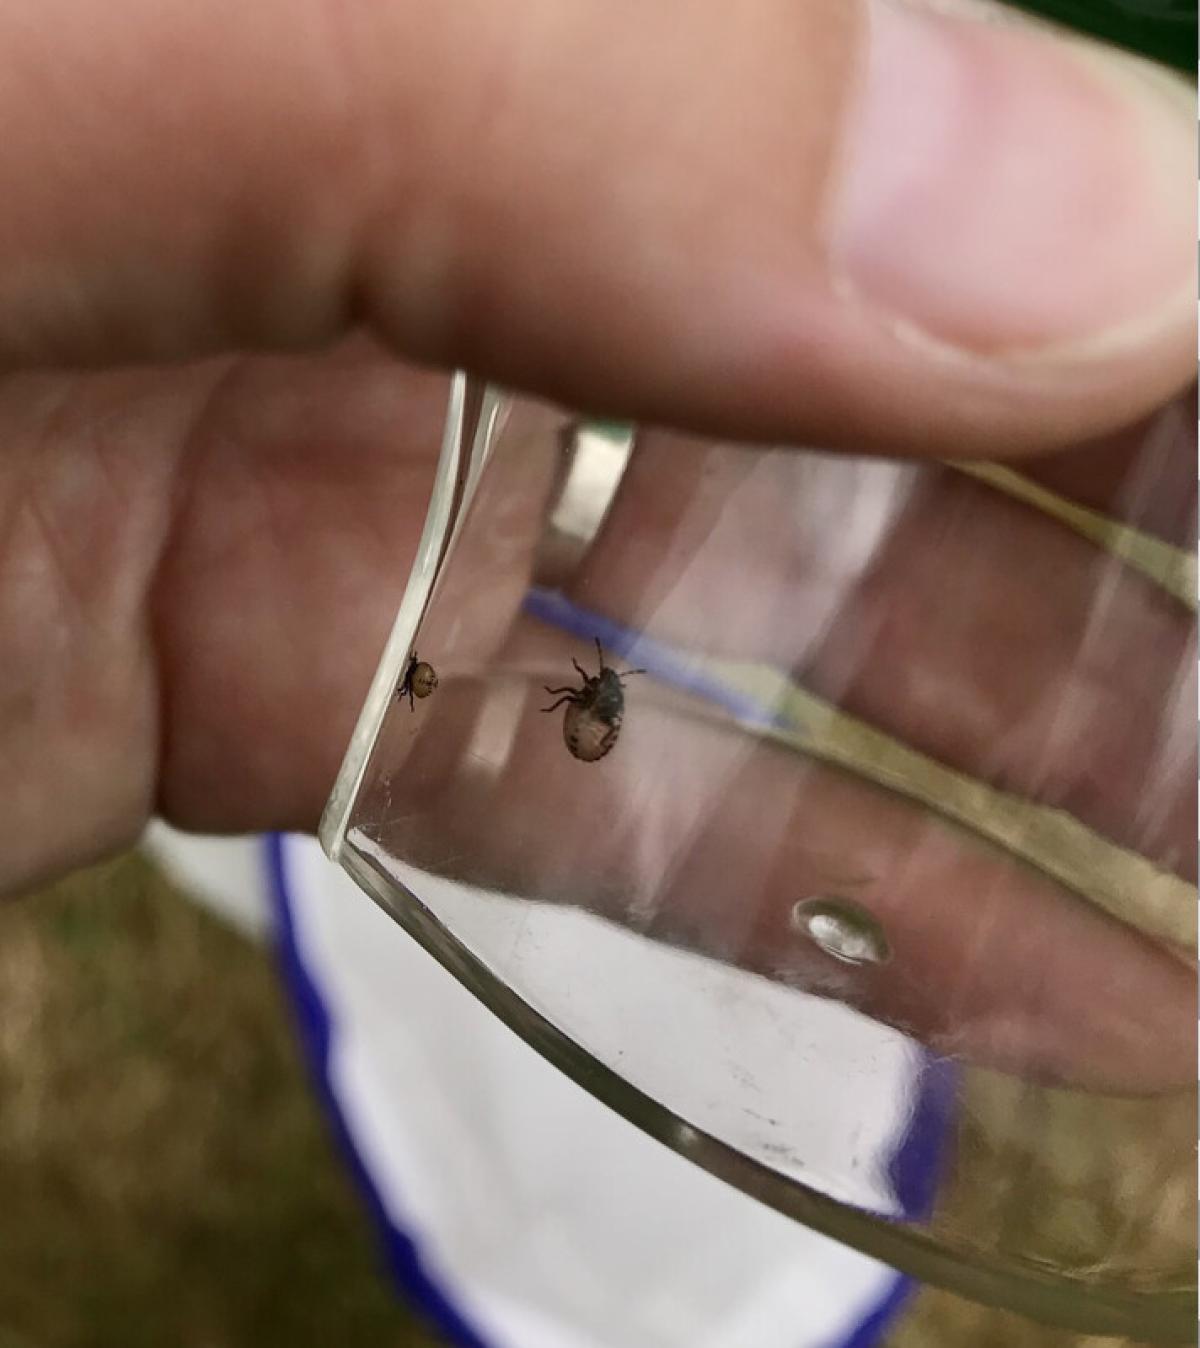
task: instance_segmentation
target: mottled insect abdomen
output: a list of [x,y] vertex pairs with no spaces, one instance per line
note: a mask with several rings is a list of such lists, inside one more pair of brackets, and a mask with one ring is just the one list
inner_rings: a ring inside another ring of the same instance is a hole
[[[566,702],[567,706],[563,723],[564,743],[573,757],[586,762],[595,761],[605,756],[615,744],[620,732],[624,710],[623,676],[605,664],[602,649],[597,639],[596,645],[600,666],[599,673],[590,677],[576,661],[571,661],[583,681],[580,687],[545,688],[548,693],[560,695],[557,700],[542,711],[549,712]],[[631,670],[629,674],[643,673],[643,670]]]
[[397,696],[402,699],[407,696],[411,707],[415,709],[414,698],[425,699],[438,687],[438,676],[432,666],[426,662],[420,661],[414,651],[410,656],[404,676],[397,691]]
[[411,689],[415,697],[423,699],[431,694],[438,685],[438,679],[436,673],[427,662],[417,662],[412,672],[411,681]]
[[615,717],[602,718],[595,708],[573,703],[566,708],[563,724],[563,736],[565,744],[572,756],[584,762],[596,761],[608,753],[616,743],[621,727],[622,713],[618,712]]

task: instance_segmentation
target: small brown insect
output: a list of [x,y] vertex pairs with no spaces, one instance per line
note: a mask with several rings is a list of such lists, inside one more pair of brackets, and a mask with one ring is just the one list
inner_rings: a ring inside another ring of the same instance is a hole
[[418,659],[414,651],[410,656],[406,671],[397,691],[397,696],[402,699],[407,695],[411,708],[415,710],[414,698],[425,699],[438,687],[438,676],[431,665]]
[[573,666],[583,680],[582,687],[546,687],[545,691],[559,698],[542,712],[551,712],[564,703],[568,703],[563,722],[563,739],[570,753],[580,761],[591,762],[600,759],[612,749],[620,733],[624,709],[623,679],[632,674],[642,674],[644,670],[631,670],[622,675],[606,665],[600,641],[595,639],[600,668],[597,675],[589,676],[576,660],[572,659]]

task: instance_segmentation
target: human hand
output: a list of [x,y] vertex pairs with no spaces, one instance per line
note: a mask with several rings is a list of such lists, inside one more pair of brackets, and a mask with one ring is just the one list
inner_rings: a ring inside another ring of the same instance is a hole
[[102,12],[66,0],[2,17],[0,272],[0,519],[0,756],[11,794],[0,828],[1,886],[25,886],[129,842],[154,810],[196,829],[313,826],[389,618],[423,508],[441,389],[356,340],[318,357],[219,356],[169,368],[161,363],[239,348],[322,347],[357,325],[408,357],[472,368],[583,406],[704,430],[933,455],[1027,453],[1119,427],[1181,389],[1192,365],[1191,107],[1165,77],[1021,27],[994,29],[890,7],[873,8],[871,52],[864,11],[838,3],[571,9],[540,3],[446,13],[409,5],[205,7],[132,3]]

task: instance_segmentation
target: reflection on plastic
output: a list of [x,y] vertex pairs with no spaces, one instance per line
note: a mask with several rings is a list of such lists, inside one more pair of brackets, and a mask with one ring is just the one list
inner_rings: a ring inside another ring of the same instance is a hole
[[[371,747],[346,844],[389,887],[388,902],[436,950],[440,931],[573,1044],[581,1080],[590,1061],[610,1070],[710,1138],[839,1202],[863,1202],[852,1128],[855,1078],[894,1053],[934,1054],[966,1069],[960,1106],[967,1121],[972,1082],[1007,1073],[1020,1087],[1020,1109],[1036,1111],[1054,1097],[1085,1100],[1092,1125],[1110,1135],[1194,1110],[1195,882],[1194,600],[1160,500],[1196,489],[1142,427],[1108,455],[1104,488],[1082,460],[1074,508],[1070,456],[1056,456],[1037,491],[1013,474],[707,441],[640,431],[621,474],[590,474],[563,455],[587,452],[576,418],[551,407],[502,399],[417,630],[405,635],[435,665],[439,687],[416,717],[393,702]],[[1009,1242],[1013,1226],[999,1212],[983,1224],[935,1203],[926,1233],[965,1264],[1020,1277],[1065,1274],[1062,1314],[1080,1324],[1128,1327],[1195,1279],[1192,1240],[1152,1238],[1156,1196],[1187,1157],[1164,1155],[1117,1223],[1073,1222],[1066,1182],[1056,1209],[1055,1162],[1047,1159],[1046,1203],[1055,1210],[1053,1252]],[[623,688],[617,750],[583,764],[566,751],[546,693],[599,641],[607,657],[648,671]],[[602,482],[605,497],[571,519],[591,521],[595,534],[560,551],[552,589],[543,565],[562,491]],[[598,929],[620,930],[622,952],[637,948],[640,983],[621,979],[632,955],[600,964]],[[823,1037],[814,1005],[837,1006],[839,1035]],[[946,1182],[970,1186],[974,1163],[963,1150]],[[894,1218],[885,1185],[863,1206]]]

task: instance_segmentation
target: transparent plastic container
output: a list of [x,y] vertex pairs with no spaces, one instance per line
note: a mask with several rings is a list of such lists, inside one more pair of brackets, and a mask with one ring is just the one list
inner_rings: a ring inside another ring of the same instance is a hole
[[[758,1201],[938,1285],[1084,1331],[1185,1339],[1195,1334],[1195,561],[1173,538],[1191,527],[1189,505],[1173,480],[1195,416],[1175,405],[1111,445],[1047,456],[1033,465],[935,464],[719,443],[585,418],[456,378],[437,479],[417,561],[322,826],[322,844],[395,919],[526,1041],[635,1125]],[[932,1182],[914,1186],[897,1160],[933,1131],[943,1138]]]

